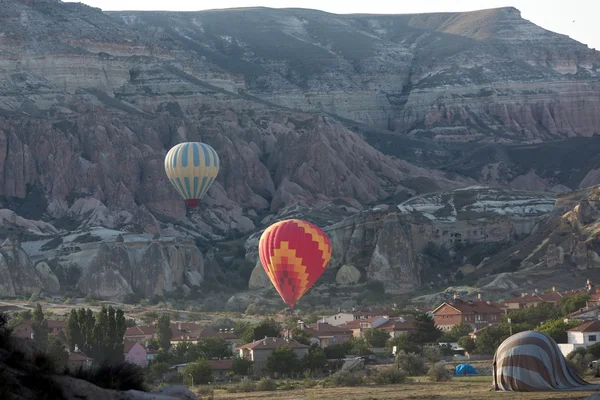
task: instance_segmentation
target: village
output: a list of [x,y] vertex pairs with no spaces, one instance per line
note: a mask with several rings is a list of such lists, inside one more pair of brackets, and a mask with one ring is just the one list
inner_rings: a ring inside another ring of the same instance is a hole
[[[277,325],[274,318],[267,318],[254,327],[254,334],[262,324],[269,334],[261,337],[244,334],[238,326],[217,328],[190,321],[169,321],[168,346],[159,335],[160,316],[149,324],[128,326],[123,336],[123,360],[148,370],[159,363],[162,367],[152,377],[159,382],[185,381],[186,366],[194,360],[184,356],[165,356],[165,354],[183,354],[193,346],[213,346],[221,350],[208,351],[207,363],[212,370],[211,382],[230,382],[240,371],[235,366],[236,360],[247,360],[252,366],[246,373],[255,377],[268,376],[268,365],[271,354],[282,348],[290,349],[298,360],[306,359],[314,348],[321,348],[328,361],[317,367],[316,375],[329,375],[337,370],[365,371],[369,365],[394,363],[396,353],[416,351],[406,339],[418,329],[416,319],[428,318],[434,323],[437,334],[432,337],[440,350],[440,360],[454,365],[491,359],[496,348],[505,337],[524,330],[545,330],[548,322],[544,315],[545,310],[552,313],[553,321],[559,321],[560,329],[547,331],[556,341],[564,357],[578,351],[585,355],[585,349],[600,342],[600,291],[588,280],[583,288],[560,292],[554,287],[543,292],[523,293],[517,297],[498,302],[485,300],[480,293],[474,300],[462,299],[457,293],[433,309],[399,309],[395,307],[368,307],[339,310],[336,314],[319,316],[316,321],[307,322],[289,315],[286,322]],[[68,351],[67,367],[71,369],[92,369],[97,362],[76,345]],[[13,336],[35,342],[34,320],[24,320],[12,325]],[[47,328],[49,336],[65,338],[71,335],[68,331],[68,320],[47,319]],[[561,308],[571,312],[559,316]],[[528,314],[534,315],[530,321],[526,321]],[[246,323],[243,328],[247,329],[251,326]],[[484,375],[487,368],[481,368]]]

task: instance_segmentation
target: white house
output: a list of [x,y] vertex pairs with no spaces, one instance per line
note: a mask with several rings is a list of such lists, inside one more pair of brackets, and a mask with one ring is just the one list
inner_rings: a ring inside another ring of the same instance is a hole
[[561,351],[565,356],[577,348],[582,347],[587,347],[600,342],[600,320],[595,320],[588,322],[571,329],[567,333],[568,344],[558,344]]
[[366,307],[359,310],[352,309],[354,310],[347,312],[339,312],[336,314],[329,317],[324,318],[324,322],[325,322],[333,326],[339,326],[346,323],[357,320],[367,320],[371,319],[375,317],[382,317],[386,319],[390,318],[394,311],[394,309],[384,308],[380,308]]

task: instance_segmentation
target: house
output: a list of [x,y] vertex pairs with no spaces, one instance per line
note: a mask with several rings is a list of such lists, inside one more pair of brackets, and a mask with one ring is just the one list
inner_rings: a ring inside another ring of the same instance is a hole
[[79,369],[79,368],[84,369],[90,369],[93,365],[93,359],[80,352],[73,352],[68,354],[68,359],[67,366],[71,371],[75,371]]
[[588,308],[599,306],[600,306],[600,293],[598,292],[594,293],[592,293],[586,304]]
[[147,350],[138,342],[125,340],[124,345],[124,355],[125,361],[135,364],[141,367],[147,367]]
[[[33,339],[33,321],[24,321],[19,323],[13,327],[13,335],[16,337]],[[47,320],[48,326],[48,333],[51,335],[57,335],[61,332],[66,333],[66,324],[64,321],[52,320]]]
[[142,343],[148,340],[157,338],[156,327],[153,325],[140,325],[128,328],[127,327],[124,337],[125,340],[134,341],[140,343]]
[[407,333],[411,332],[413,329],[414,317],[400,317],[387,320],[386,322],[376,328],[388,332],[391,338],[395,338]]
[[514,310],[522,309],[528,307],[534,306],[541,303],[550,303],[555,305],[559,303],[562,299],[564,295],[556,291],[555,287],[553,287],[553,292],[544,294],[535,292],[530,294],[526,293],[521,293],[521,296],[517,297],[504,301],[505,309],[506,307],[507,312]]
[[235,350],[236,343],[239,338],[234,332],[233,328],[229,329],[223,329],[215,330],[208,328],[203,328],[198,325],[196,330],[189,332],[183,329],[174,334],[171,340],[171,344],[175,345],[181,342],[188,341],[196,344],[198,340],[210,338],[219,338],[223,339],[232,346],[232,350]]
[[213,375],[216,380],[220,380],[225,378],[227,374],[232,370],[233,360],[229,359],[227,360],[208,360],[209,366],[210,364],[213,370]]
[[567,344],[558,344],[561,351],[565,356],[577,348],[582,347],[586,347],[600,342],[600,320],[593,320],[595,321],[590,321],[571,329],[567,331]]
[[464,301],[456,297],[453,302],[444,302],[433,311],[435,325],[444,330],[449,330],[454,326],[462,323],[470,325],[474,329],[479,329],[488,325],[497,325],[501,323],[501,318],[503,311],[499,305],[489,301],[484,301],[479,298],[474,301]]
[[364,332],[370,329],[377,328],[381,326],[390,319],[383,317],[372,317],[364,320],[354,320],[341,325],[338,327],[348,330],[352,331],[354,337],[360,338],[364,336]]
[[384,308],[366,307],[359,310],[351,309],[353,310],[349,312],[339,312],[336,314],[325,318],[323,321],[333,326],[339,326],[346,323],[357,320],[365,320],[376,317],[381,317],[388,318],[396,311],[392,308]]
[[25,338],[29,338],[30,340],[33,336],[33,332],[32,325],[31,321],[24,321],[19,323],[12,328],[12,333],[14,337]]
[[568,315],[564,318],[565,324],[570,320],[588,321],[600,319],[600,305],[595,305],[597,306],[587,307],[583,308]]
[[287,345],[291,346],[298,358],[301,359],[308,354],[309,346],[299,343],[292,339],[269,337],[265,337],[265,338],[237,347],[240,357],[248,359],[254,362],[254,371],[259,372],[266,363],[266,360],[268,356],[273,350]]
[[338,344],[342,343],[354,335],[352,330],[334,326],[322,321],[317,322],[306,327],[304,327],[304,323],[300,320],[300,329],[306,330],[312,337],[310,342],[314,343],[323,348],[333,344]]

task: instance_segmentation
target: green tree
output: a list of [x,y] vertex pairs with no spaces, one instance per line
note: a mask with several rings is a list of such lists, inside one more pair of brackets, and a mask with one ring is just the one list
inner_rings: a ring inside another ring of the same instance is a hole
[[[261,339],[265,337],[281,337],[281,333],[282,327],[272,318],[268,318],[263,320],[259,323],[248,328],[243,332],[240,338],[243,343],[249,343]],[[235,326],[234,329],[235,332]]]
[[63,343],[57,338],[56,338],[51,341],[50,342],[47,353],[54,361],[59,370],[63,370],[67,366],[68,358],[68,354]]
[[590,296],[587,292],[583,292],[575,295],[562,298],[561,303],[561,315],[565,316],[578,310],[585,307]]
[[311,335],[305,330],[303,330],[299,328],[295,328],[292,332],[292,338],[299,343],[310,346],[312,342],[311,341],[312,335]]
[[172,331],[170,327],[170,318],[168,314],[163,314],[158,318],[157,327],[157,338],[160,344],[161,348],[168,351],[171,347]]
[[149,339],[145,341],[144,346],[145,348],[149,350],[153,350],[157,351],[160,349],[160,345],[157,339]]
[[185,340],[179,342],[171,348],[171,352],[175,359],[177,363],[185,363],[191,361],[196,358],[198,358],[199,354],[196,349],[194,344],[189,341]]
[[316,345],[310,347],[308,354],[304,356],[302,362],[304,369],[309,371],[312,373],[316,373],[320,372],[326,367],[327,361],[324,350]]
[[424,348],[424,355],[427,360],[431,363],[435,363],[441,360],[441,352],[438,346],[427,346],[425,347]]
[[386,343],[390,338],[390,334],[385,331],[378,329],[371,328],[364,333],[365,340],[373,347],[378,348],[384,347]]
[[69,317],[67,321],[66,328],[67,344],[68,342],[69,351],[73,352],[75,349],[75,345],[80,346],[82,343],[82,334],[79,322],[79,316],[77,310],[71,309]]
[[198,340],[197,346],[198,353],[207,359],[211,359],[216,358],[221,359],[228,358],[232,356],[231,346],[225,339],[221,338],[206,338]]
[[472,337],[466,336],[464,336],[458,339],[458,345],[464,349],[467,353],[471,353],[475,350],[476,346],[476,344]]
[[213,381],[213,371],[211,366],[206,359],[198,359],[197,361],[187,364],[187,365],[182,372],[183,379],[186,384],[191,385],[193,380],[193,385],[206,384]]
[[414,322],[413,321],[414,332],[410,333],[412,340],[419,344],[433,343],[438,341],[438,340],[442,335],[442,330],[435,325],[434,320],[429,314],[423,313],[416,316]]
[[503,322],[506,323],[509,317],[511,320],[512,324],[527,324],[530,329],[549,319],[555,319],[561,316],[560,313],[560,309],[551,303],[539,303],[539,304],[519,310],[512,311],[507,315],[503,316]]
[[285,345],[275,349],[267,356],[265,369],[269,374],[277,373],[286,376],[290,376],[300,372],[301,368],[301,363],[291,346]]
[[397,352],[403,351],[409,353],[420,354],[422,350],[422,346],[414,341],[411,334],[403,334],[398,337],[392,338],[387,342],[386,346],[391,353],[395,345]]
[[149,372],[148,374],[151,381],[162,380],[164,374],[168,371],[171,366],[171,364],[162,362],[161,363],[153,362],[150,367]]
[[350,347],[346,354],[350,354],[358,356],[362,356],[369,355],[373,354],[367,342],[364,338],[354,338],[354,337],[347,340],[344,344]]
[[246,376],[250,375],[252,373],[253,363],[251,360],[245,358],[239,357],[235,357],[232,361],[232,370],[235,375]]
[[473,330],[470,325],[463,323],[455,325],[449,330],[444,332],[440,339],[441,342],[456,342],[460,338],[469,334]]
[[42,308],[40,303],[36,303],[36,308],[33,314],[33,322],[32,326],[33,334],[33,338],[38,348],[42,350],[42,351],[46,351],[48,347],[48,323],[44,316]]
[[540,325],[536,330],[547,334],[557,343],[567,343],[567,331],[572,328],[577,326],[581,323],[578,321],[570,321],[567,323],[565,323],[563,318],[553,320],[549,320]]
[[324,351],[327,359],[341,359],[345,357],[348,353],[349,347],[343,344],[334,344],[326,347],[325,347]]

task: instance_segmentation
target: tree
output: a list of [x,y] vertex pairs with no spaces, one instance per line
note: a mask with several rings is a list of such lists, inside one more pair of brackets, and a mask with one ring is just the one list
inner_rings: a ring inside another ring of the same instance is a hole
[[[281,337],[281,333],[282,327],[272,318],[268,318],[263,320],[259,323],[246,329],[242,334],[240,338],[244,344],[252,342],[256,340],[262,339],[265,337]],[[235,326],[234,329],[235,332]]]
[[410,333],[412,340],[419,344],[432,343],[437,341],[442,335],[441,329],[435,326],[434,320],[429,314],[423,313],[416,316],[414,322],[413,321],[414,332]]
[[449,330],[444,332],[440,340],[442,342],[456,342],[460,338],[469,334],[473,330],[470,325],[463,323],[455,325]]
[[204,357],[208,359],[218,358],[219,359],[228,358],[232,356],[231,346],[225,339],[221,338],[206,338],[198,340],[196,347],[199,354]]
[[149,350],[153,350],[157,351],[160,349],[160,345],[157,339],[147,339],[144,344],[144,347]]
[[324,350],[316,345],[310,347],[308,354],[303,357],[302,363],[304,368],[312,373],[316,373],[321,371],[326,367],[327,361]]
[[[182,372],[183,377],[186,384],[191,385],[207,384],[213,381],[213,371],[211,366],[206,359],[198,359],[197,361],[187,364],[187,365]],[[191,382],[193,377],[193,383]]]
[[567,343],[567,331],[572,328],[577,326],[581,323],[578,321],[570,321],[566,324],[563,319],[559,318],[554,320],[549,320],[540,325],[536,330],[547,334],[557,343]]
[[[69,349],[72,353],[75,349],[75,345],[80,346],[82,342],[83,333],[82,334],[79,322],[79,315],[76,309],[71,309],[69,317],[67,321],[66,328],[67,341]],[[85,318],[85,312],[84,315]]]
[[232,370],[235,375],[247,376],[252,373],[253,363],[251,360],[245,358],[239,357],[235,357],[232,361]]
[[162,380],[163,375],[168,371],[171,366],[169,363],[162,363],[164,362],[158,363],[154,362],[150,367],[149,375],[150,379],[154,381],[158,380]]
[[372,347],[379,348],[384,347],[386,343],[390,338],[390,334],[385,331],[378,329],[371,328],[365,332],[364,336],[366,340]]
[[352,337],[343,343],[347,346],[349,346],[349,349],[346,354],[350,354],[358,356],[362,356],[369,355],[373,354],[367,342],[364,338],[356,338]]
[[55,362],[60,371],[67,366],[68,358],[68,354],[63,343],[61,343],[59,339],[55,338],[50,342],[47,353]]
[[441,352],[438,346],[428,346],[424,348],[424,355],[427,360],[431,363],[435,363],[441,360]]
[[507,323],[507,318],[511,319],[512,324],[527,324],[530,329],[549,319],[555,319],[560,317],[560,309],[551,303],[540,303],[538,304],[524,309],[511,311],[508,315],[503,316],[503,322]]
[[301,368],[301,363],[291,346],[285,345],[275,349],[267,356],[265,370],[271,374],[276,373],[286,376],[289,376],[300,372]]
[[561,303],[561,313],[563,317],[578,310],[585,307],[590,296],[587,292],[583,292],[575,295],[562,298]]
[[327,359],[341,359],[345,357],[348,352],[348,347],[343,344],[334,344],[326,347],[325,347],[324,351]]
[[163,314],[158,318],[157,327],[157,338],[159,342],[161,348],[167,351],[171,348],[172,331],[170,327],[170,318],[168,314]]
[[403,334],[398,337],[388,340],[386,347],[392,352],[395,345],[397,352],[403,351],[407,353],[411,353],[420,354],[422,350],[421,344],[416,343],[413,339],[411,334]]
[[299,328],[295,328],[292,332],[292,338],[296,341],[302,344],[310,346],[312,342],[311,341],[312,335],[311,335],[305,330],[303,330]]
[[470,337],[468,336],[464,336],[458,339],[458,345],[464,349],[467,353],[471,353],[475,350],[476,346],[476,345],[475,341]]
[[33,314],[33,322],[32,326],[33,334],[33,338],[36,344],[42,351],[46,351],[48,347],[48,323],[44,316],[40,303],[36,303],[36,308]]

